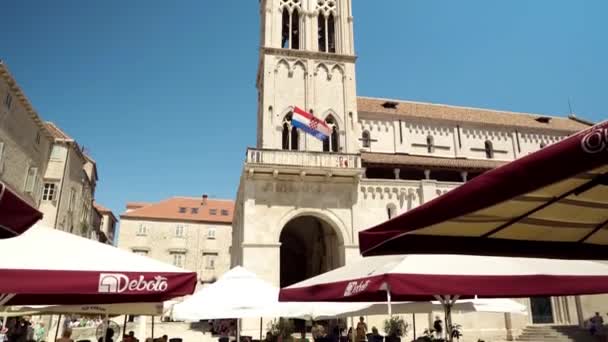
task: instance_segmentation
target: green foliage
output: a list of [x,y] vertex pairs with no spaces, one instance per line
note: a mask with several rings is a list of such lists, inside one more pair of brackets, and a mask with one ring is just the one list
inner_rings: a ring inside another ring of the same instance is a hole
[[406,336],[408,332],[409,327],[407,323],[399,316],[394,316],[384,321],[384,331],[388,336],[401,337]]
[[268,332],[274,337],[280,336],[284,338],[290,337],[295,331],[295,325],[291,319],[280,318],[280,319],[269,322],[268,327]]

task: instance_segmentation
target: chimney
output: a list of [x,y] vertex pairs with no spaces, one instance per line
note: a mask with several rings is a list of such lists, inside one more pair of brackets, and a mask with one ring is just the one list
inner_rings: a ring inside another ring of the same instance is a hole
[[206,206],[207,204],[208,196],[207,194],[203,194],[202,197],[201,207],[202,206]]

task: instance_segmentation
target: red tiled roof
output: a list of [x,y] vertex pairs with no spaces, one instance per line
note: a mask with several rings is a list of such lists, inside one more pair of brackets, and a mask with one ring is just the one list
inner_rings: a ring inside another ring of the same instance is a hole
[[111,210],[103,206],[96,202],[94,202],[94,207],[100,214],[104,214],[111,215],[114,219],[114,221],[118,221],[117,220],[115,216]]
[[68,135],[52,122],[47,121],[46,123],[45,121],[45,125],[53,137],[57,139],[63,139],[74,140]]
[[[585,121],[575,117],[568,118],[564,117],[549,116],[541,114],[520,113],[486,109],[463,107],[439,104],[424,103],[408,101],[362,97],[357,97],[357,103],[360,116],[383,115],[394,115],[412,118],[451,121],[456,122],[473,123],[478,125],[511,126],[533,129],[544,129],[561,131],[573,133],[588,128],[592,124],[584,124]],[[392,102],[397,107],[389,108],[382,105]]]
[[202,205],[202,198],[182,197],[173,197],[156,203],[144,203],[140,206],[136,206],[143,203],[135,203],[131,202],[127,204],[127,208],[131,210],[122,214],[120,218],[172,220],[177,221],[202,222],[231,223],[233,218],[234,205],[234,201],[228,200],[207,199],[206,204]]

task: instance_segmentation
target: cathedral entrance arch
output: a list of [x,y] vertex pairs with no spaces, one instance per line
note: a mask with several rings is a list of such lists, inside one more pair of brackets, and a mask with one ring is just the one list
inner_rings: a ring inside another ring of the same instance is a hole
[[338,229],[324,219],[309,214],[292,218],[283,228],[280,235],[280,286],[284,287],[339,267],[344,265],[344,242]]

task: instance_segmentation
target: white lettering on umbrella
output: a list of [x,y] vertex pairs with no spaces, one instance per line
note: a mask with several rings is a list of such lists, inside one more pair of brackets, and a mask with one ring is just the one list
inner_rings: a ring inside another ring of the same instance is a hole
[[582,149],[586,152],[592,154],[599,153],[608,150],[608,129],[604,128],[594,130],[588,133],[582,138],[581,143]]
[[355,295],[366,290],[370,283],[370,280],[367,280],[363,281],[359,281],[361,282],[355,281],[349,282],[346,287],[344,293],[344,297]]
[[127,275],[121,274],[115,274],[101,273],[99,279],[99,283],[98,292],[103,293],[121,293],[126,291],[133,292],[161,292],[167,290],[168,286],[167,278],[161,276],[157,276],[147,281],[144,276],[140,275],[137,279],[130,279]]

